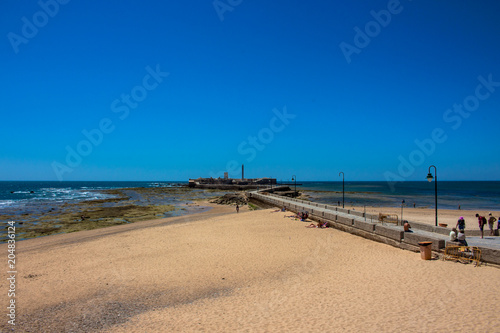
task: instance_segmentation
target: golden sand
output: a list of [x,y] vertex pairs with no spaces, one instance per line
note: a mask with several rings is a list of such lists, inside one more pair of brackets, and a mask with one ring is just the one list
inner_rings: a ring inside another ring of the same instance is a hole
[[[487,218],[490,211],[496,219],[500,218],[500,211],[470,210],[458,210],[438,209],[438,223],[444,223],[449,228],[455,227],[459,218],[464,217],[467,229],[475,229],[479,230],[477,219],[475,216],[476,213]],[[413,208],[405,207],[403,210],[403,219],[405,220],[435,225],[435,209]],[[366,213],[376,214],[380,213],[395,214],[401,219],[401,208],[387,207],[366,207]],[[364,211],[364,207],[345,207],[351,209],[353,208],[358,211]],[[496,227],[496,221],[495,223],[495,229]]]
[[[409,252],[332,229],[305,228],[308,223],[285,217],[292,214],[269,210],[249,211],[245,208],[236,214],[233,207],[217,207],[209,212],[190,216],[143,222],[70,234],[50,236],[17,243],[18,274],[17,285],[17,331],[46,332],[234,332],[301,332],[321,330],[331,332],[439,332],[448,331],[491,332],[498,331],[497,317],[499,269],[489,266],[475,266],[437,260],[423,261],[418,253]],[[7,285],[3,278],[0,286],[5,292]],[[0,328],[4,331],[10,327],[2,322]],[[6,253],[6,244],[2,244],[0,251]]]

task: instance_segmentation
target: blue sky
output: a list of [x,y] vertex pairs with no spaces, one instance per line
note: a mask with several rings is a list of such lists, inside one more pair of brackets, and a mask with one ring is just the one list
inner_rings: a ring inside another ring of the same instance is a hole
[[298,180],[339,180],[338,172],[343,171],[348,180],[425,180],[429,165],[437,165],[440,180],[500,180],[499,126],[500,122],[500,3],[496,1],[453,1],[401,0],[360,2],[219,0],[215,1],[99,1],[55,0],[24,2],[5,0],[0,11],[1,30],[2,78],[0,180],[185,180],[202,176],[222,176],[226,170],[234,177],[240,177],[240,165],[245,163],[246,177],[273,177],[285,180],[296,174]]

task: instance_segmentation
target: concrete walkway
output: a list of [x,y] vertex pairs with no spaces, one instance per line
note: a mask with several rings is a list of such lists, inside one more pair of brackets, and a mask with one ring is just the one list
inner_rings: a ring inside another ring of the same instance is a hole
[[[474,246],[495,249],[500,251],[500,237],[492,236],[486,236],[482,239],[476,236],[470,236],[466,238],[466,239],[469,246]],[[421,230],[412,228],[413,233],[420,234],[418,235],[426,236],[443,239],[447,242],[449,241],[449,237],[445,235],[438,233]],[[402,230],[404,229],[400,226],[397,227]]]
[[[254,197],[258,200],[267,201],[278,207],[286,206],[288,210],[297,211],[308,211],[311,218],[315,219],[322,218],[332,220],[331,216],[336,216],[336,222],[344,220],[352,221],[351,227],[363,227],[368,226],[367,232],[372,232],[376,234],[378,229],[392,230],[396,235],[404,231],[402,226],[390,223],[382,223],[378,221],[378,215],[366,214],[360,211],[344,209],[336,206],[317,203],[271,194],[269,193],[265,194],[266,190],[250,191],[250,195]],[[420,223],[409,221],[412,226],[412,233],[403,233],[401,241],[410,242],[418,246],[417,240],[433,239],[442,243],[437,247],[443,249],[445,242],[449,244],[456,244],[449,242],[449,229],[427,225]],[[500,237],[490,236],[485,235],[483,239],[476,236],[467,236],[467,241],[469,246],[476,246],[482,248],[483,252],[488,251],[488,256],[494,259],[490,262],[500,263],[500,244]],[[485,234],[490,232],[488,229]],[[432,248],[435,249],[435,244]]]

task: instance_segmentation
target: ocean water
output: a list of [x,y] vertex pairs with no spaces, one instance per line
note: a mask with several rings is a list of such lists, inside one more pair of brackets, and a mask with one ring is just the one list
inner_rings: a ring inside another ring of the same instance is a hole
[[[188,182],[171,181],[167,182],[84,182],[16,181],[0,181],[0,243],[5,242],[8,224],[4,222],[14,221],[19,229],[16,239],[23,240],[25,232],[21,228],[26,227],[30,228],[47,222],[56,228],[60,228],[58,214],[74,213],[74,204],[83,201],[114,198],[118,195],[104,193],[105,190],[114,189],[122,189],[121,193],[125,194],[129,198],[124,202],[117,200],[96,202],[92,208],[116,207],[122,205],[128,205],[132,203],[139,206],[160,205],[173,205],[176,209],[163,213],[160,217],[170,217],[206,211],[206,208],[197,206],[189,207],[184,205],[196,199],[206,199],[223,194],[217,191],[206,191],[199,189],[179,189],[180,186],[187,185]],[[162,191],[146,191],[134,190],[134,188],[155,188],[160,186]],[[41,222],[46,217],[50,218]]]
[[[386,181],[376,181],[368,182],[345,182],[345,200],[346,204],[356,205],[400,207],[404,199],[406,207],[413,207],[413,203],[417,207],[434,207],[435,197],[435,183],[424,181],[408,181],[394,184],[392,188]],[[500,181],[438,181],[438,207],[444,209],[457,209],[460,204],[461,209],[494,210],[500,210]],[[313,201],[334,204],[342,201],[342,180],[333,182],[302,182],[302,186],[298,186],[297,190],[315,191],[308,193]]]
[[[108,194],[100,193],[99,190],[109,189],[139,187],[174,187],[187,184],[187,182],[175,181],[112,181],[108,182],[98,181],[61,182],[55,181],[0,181],[0,214],[8,214],[14,211],[19,214],[39,213],[50,209],[55,205],[85,200],[110,198]],[[395,188],[391,188],[387,182],[345,182],[345,199],[346,205],[366,206],[381,206],[400,207],[403,199],[410,208],[415,203],[416,207],[434,207],[434,182],[430,183],[426,181],[418,182],[409,181],[395,184]],[[459,204],[464,209],[493,210],[500,210],[500,181],[439,181],[438,186],[438,207],[445,209],[457,209]],[[306,190],[312,201],[334,204],[342,201],[342,181],[328,182],[314,182],[308,181],[297,187],[298,190]]]
[[175,187],[188,183],[186,182],[161,182],[113,181],[109,182],[101,181],[69,181],[65,182],[51,181],[0,181],[0,214],[24,214],[39,213],[45,210],[50,210],[54,206],[66,203],[72,203],[84,200],[104,199],[113,197],[111,195],[100,193],[99,190],[122,188],[141,187]]

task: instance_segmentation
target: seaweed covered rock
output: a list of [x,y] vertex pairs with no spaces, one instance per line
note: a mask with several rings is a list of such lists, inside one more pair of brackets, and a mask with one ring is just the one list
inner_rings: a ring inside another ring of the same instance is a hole
[[212,203],[228,205],[236,205],[234,204],[242,205],[246,205],[248,202],[248,198],[246,194],[244,193],[229,193],[210,201]]

